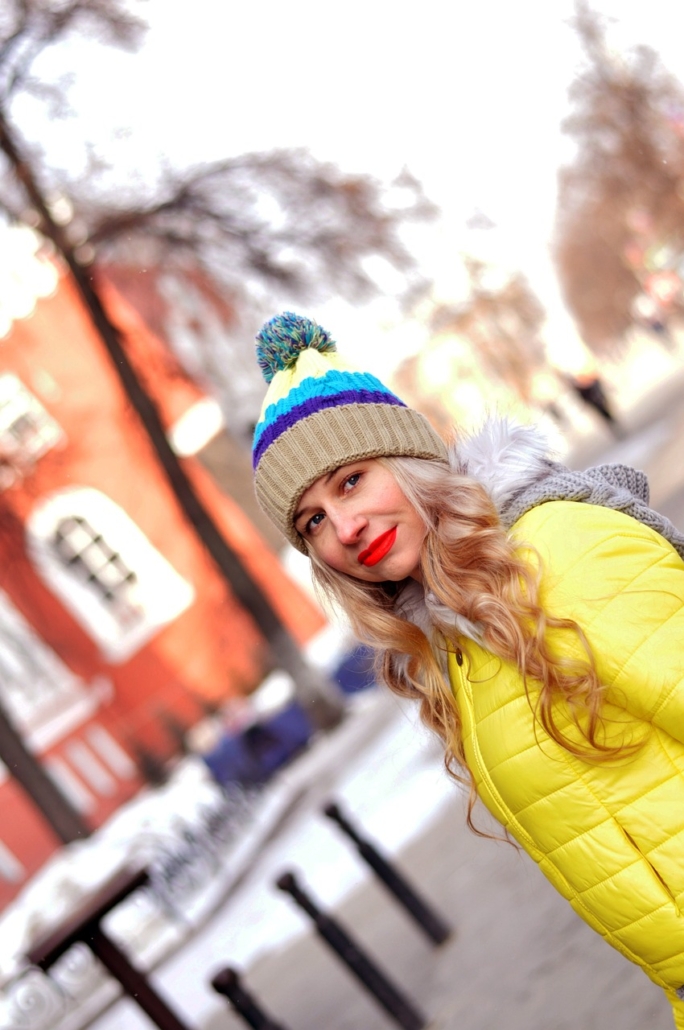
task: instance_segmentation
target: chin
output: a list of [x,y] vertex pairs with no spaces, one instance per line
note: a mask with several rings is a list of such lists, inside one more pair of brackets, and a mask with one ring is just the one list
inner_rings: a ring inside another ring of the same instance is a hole
[[381,582],[391,581],[399,583],[410,577],[420,570],[417,562],[398,562],[396,563],[388,563],[382,570],[378,570],[377,580]]

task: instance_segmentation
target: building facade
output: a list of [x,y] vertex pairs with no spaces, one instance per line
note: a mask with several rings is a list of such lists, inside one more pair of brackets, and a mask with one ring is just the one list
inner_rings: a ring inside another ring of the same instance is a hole
[[[30,234],[21,238],[23,250],[0,274],[9,279],[0,297],[0,362],[0,701],[16,728],[90,827],[97,827],[178,751],[183,734],[215,706],[255,688],[268,669],[267,648],[257,626],[233,596],[180,509],[144,431],[121,386],[115,370],[70,279]],[[230,545],[300,644],[306,644],[325,624],[319,609],[286,575],[278,559],[237,501],[220,490],[195,456],[221,429],[216,406],[186,374],[174,357],[112,285],[98,284],[108,312],[120,331],[129,357],[154,402],[188,476]],[[31,800],[0,764],[0,905],[6,904],[59,844]]]

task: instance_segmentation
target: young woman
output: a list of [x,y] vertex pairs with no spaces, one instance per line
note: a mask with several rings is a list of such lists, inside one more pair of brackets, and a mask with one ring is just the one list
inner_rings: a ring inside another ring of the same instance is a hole
[[617,464],[575,473],[548,459],[534,429],[493,422],[477,437],[447,447],[422,416],[406,406],[376,378],[345,366],[326,332],[310,320],[286,313],[271,320],[257,336],[257,354],[269,388],[254,438],[255,489],[261,505],[296,548],[311,557],[316,583],[345,610],[358,637],[378,650],[385,682],[397,693],[418,700],[423,719],[443,739],[449,771],[470,784],[472,806],[478,796],[583,919],[668,993],[677,1027],[684,1030],[684,536],[648,506],[648,488],[643,474]]

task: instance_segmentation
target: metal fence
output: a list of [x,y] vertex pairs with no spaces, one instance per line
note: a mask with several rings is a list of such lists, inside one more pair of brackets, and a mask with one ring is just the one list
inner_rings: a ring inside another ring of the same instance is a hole
[[[215,804],[197,808],[193,824],[179,820],[177,832],[155,842],[149,863],[151,888],[140,891],[114,913],[110,930],[143,967],[149,970],[177,950],[213,911],[218,899],[225,897],[231,887],[230,854],[241,834],[247,830],[258,806],[258,790],[233,789],[222,793]],[[120,988],[85,946],[75,945],[53,967],[49,976],[28,965],[0,989],[0,1030],[80,1030],[120,996]]]

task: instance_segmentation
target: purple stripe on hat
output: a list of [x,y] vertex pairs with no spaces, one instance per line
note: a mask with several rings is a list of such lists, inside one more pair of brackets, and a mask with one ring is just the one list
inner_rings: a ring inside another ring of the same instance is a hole
[[287,394],[265,408],[262,418],[255,428],[253,449],[257,447],[260,439],[265,430],[282,416],[313,398],[321,396],[335,396],[349,390],[364,391],[381,391],[389,394],[391,391],[371,374],[367,373],[330,369],[322,376],[308,376],[289,390]]
[[318,395],[293,408],[278,418],[265,429],[253,451],[253,467],[256,468],[264,453],[272,443],[299,421],[324,409],[352,404],[388,404],[405,407],[405,403],[394,395],[386,391],[375,391],[354,389],[337,393],[333,395]]

